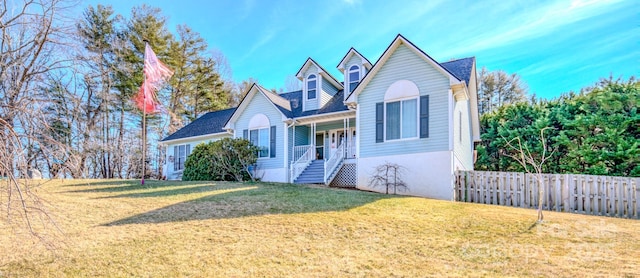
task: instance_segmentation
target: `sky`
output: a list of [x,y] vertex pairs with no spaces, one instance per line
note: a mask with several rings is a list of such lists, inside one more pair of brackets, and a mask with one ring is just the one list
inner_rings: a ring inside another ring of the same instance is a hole
[[203,37],[212,49],[217,49],[225,55],[233,73],[233,80],[239,82],[252,76],[268,89],[284,87],[287,77],[295,75],[308,57],[312,58],[339,80],[344,80],[336,66],[352,46],[374,64],[396,36],[401,34],[440,63],[454,59],[476,56],[478,73],[483,66],[488,70],[503,70],[509,73],[517,73],[529,88],[529,92],[548,99],[592,85],[601,78],[640,76],[640,3],[636,0],[584,1],[534,1],[528,0],[466,1],[433,0],[405,1],[330,0],[316,1],[281,0],[209,0],[156,0],[152,1],[134,0],[85,0],[80,8],[98,4],[111,5],[116,12],[128,18],[133,7],[145,4],[160,8],[168,20],[169,30],[174,31],[177,24],[186,24]]

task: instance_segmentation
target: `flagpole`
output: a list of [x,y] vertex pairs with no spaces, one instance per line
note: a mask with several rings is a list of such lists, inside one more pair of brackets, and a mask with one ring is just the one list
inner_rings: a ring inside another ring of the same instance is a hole
[[[144,71],[144,64],[143,66],[143,91],[144,99],[143,104],[142,131],[142,139],[143,143],[142,150],[142,170],[141,185],[145,185],[146,158],[146,108],[147,104],[146,100],[147,94],[146,89],[147,91],[146,80],[146,74]],[[145,50],[143,64],[146,60],[146,47],[148,42],[145,38]]]

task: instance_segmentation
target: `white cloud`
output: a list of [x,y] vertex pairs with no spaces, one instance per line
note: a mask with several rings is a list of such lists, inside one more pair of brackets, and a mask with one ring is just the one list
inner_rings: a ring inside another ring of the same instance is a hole
[[502,14],[498,15],[501,20],[497,20],[493,19],[492,26],[486,23],[482,23],[483,32],[475,36],[471,36],[466,39],[467,43],[460,44],[460,47],[446,51],[450,55],[461,52],[468,49],[473,49],[477,51],[509,45],[526,40],[529,40],[548,35],[560,28],[584,20],[596,20],[595,18],[610,11],[614,4],[621,1],[615,0],[611,1],[574,1],[570,3],[563,1],[558,1],[550,3],[546,5],[536,7],[524,6],[515,6],[510,9],[504,10]]

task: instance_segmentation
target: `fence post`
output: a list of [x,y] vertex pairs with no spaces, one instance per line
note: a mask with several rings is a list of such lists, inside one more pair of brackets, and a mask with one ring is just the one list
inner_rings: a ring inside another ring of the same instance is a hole
[[571,174],[569,174],[569,179],[570,197],[569,201],[570,205],[570,212],[575,213],[577,209],[577,181],[575,176]]
[[[457,171],[455,175],[456,181],[454,193],[454,200],[459,201],[527,208],[537,208],[539,202],[543,201],[543,209],[576,213],[632,218],[640,218],[640,191],[639,178],[564,174],[544,174],[539,176],[533,174],[486,171]],[[540,201],[539,194],[540,189],[545,190]],[[542,178],[539,185],[537,178]]]
[[583,182],[582,176],[577,175],[576,177],[577,195],[577,210],[579,213],[583,213],[584,212],[583,207],[583,192],[582,188]]
[[561,181],[560,183],[561,176],[559,175],[554,175],[555,181],[554,191],[555,193],[554,202],[555,200],[555,209],[557,212],[561,211],[560,206],[561,206],[562,196],[562,192]]
[[633,186],[631,186],[631,192],[633,192],[632,196],[631,194],[631,198],[632,198],[634,203],[636,204],[635,207],[633,214],[636,218],[640,219],[640,200],[637,199],[640,197],[638,191],[640,191],[640,184],[640,179],[638,178],[634,178],[633,181]]
[[470,184],[469,180],[470,172],[466,171],[464,175],[465,179],[464,181],[465,183],[465,202],[469,202],[470,200]]
[[617,205],[618,211],[617,215],[620,217],[623,217],[624,215],[624,206],[623,187],[624,183],[623,183],[618,179],[617,178],[619,185],[617,189],[617,194],[616,198],[618,206]]
[[499,183],[500,177],[500,173],[498,172],[494,172],[493,177],[493,186],[491,187],[493,190],[493,195],[492,193],[493,199],[492,201],[491,199],[491,203],[495,205],[500,205],[500,203],[498,199],[498,188],[500,185],[500,181]]
[[520,201],[519,206],[524,208],[525,206],[525,182],[526,184],[525,178],[525,174],[523,173],[519,173],[518,176],[518,181],[517,185],[518,187],[519,203]]

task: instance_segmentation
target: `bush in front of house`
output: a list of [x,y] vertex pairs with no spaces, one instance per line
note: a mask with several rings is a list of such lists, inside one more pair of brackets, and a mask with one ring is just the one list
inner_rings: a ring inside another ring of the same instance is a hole
[[238,181],[251,180],[255,180],[249,169],[256,163],[257,159],[258,148],[247,140],[240,138],[225,138],[214,142],[203,143],[196,146],[185,162],[185,168],[182,178],[183,181],[212,180]]

